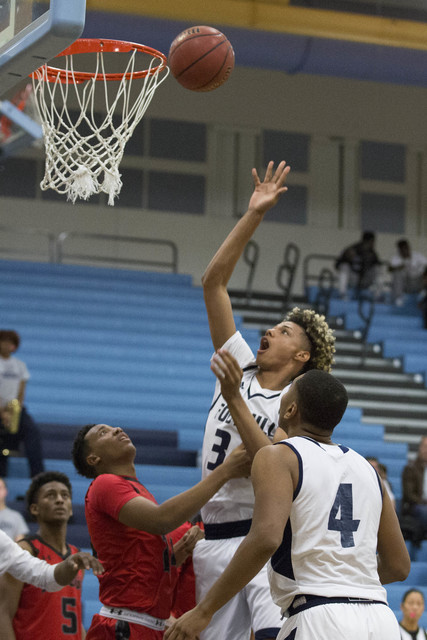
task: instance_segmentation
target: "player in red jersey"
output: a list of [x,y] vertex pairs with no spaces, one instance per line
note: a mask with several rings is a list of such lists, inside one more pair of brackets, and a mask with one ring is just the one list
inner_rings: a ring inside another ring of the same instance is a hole
[[159,640],[163,638],[166,622],[170,614],[176,575],[176,566],[188,555],[183,537],[181,553],[178,559],[179,543],[173,546],[172,539],[168,534],[196,514],[204,503],[231,478],[247,476],[250,470],[249,459],[243,449],[238,450],[207,478],[190,489],[158,505],[154,498],[137,479],[134,463],[136,450],[130,439],[121,429],[102,424],[84,426],[75,438],[72,455],[74,464],[80,474],[94,479],[87,492],[85,504],[86,517],[93,548],[105,571],[100,578],[100,599],[102,606],[100,613],[95,615],[87,635],[87,640]]
[[[81,589],[83,572],[79,571],[72,583],[61,590],[50,593],[18,580],[7,574],[0,578],[0,624],[2,640],[83,640],[85,633],[82,624],[81,599]],[[65,474],[57,472],[44,472],[34,477],[27,493],[27,504],[29,512],[39,523],[37,534],[27,536],[20,541],[20,546],[39,558],[50,564],[56,564],[71,554],[78,552],[76,547],[66,542],[67,524],[72,514],[71,496],[72,492],[71,483]]]

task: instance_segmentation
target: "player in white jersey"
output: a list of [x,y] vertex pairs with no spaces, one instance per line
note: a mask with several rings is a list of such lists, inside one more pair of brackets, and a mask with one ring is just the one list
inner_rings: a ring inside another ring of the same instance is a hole
[[[255,188],[246,214],[241,218],[212,259],[203,277],[204,295],[214,349],[227,348],[244,370],[239,396],[242,402],[247,404],[256,421],[242,432],[233,415],[233,407],[227,406],[228,400],[217,383],[205,430],[202,459],[203,478],[210,474],[242,440],[251,456],[274,439],[282,439],[286,433],[277,429],[280,401],[286,387],[294,377],[307,368],[330,369],[334,350],[334,337],[323,317],[310,310],[293,309],[282,322],[267,331],[261,342],[256,358],[241,335],[236,329],[227,285],[235,266],[245,247],[266,213],[286,190],[285,182],[290,169],[282,161],[274,171],[273,163],[269,163],[263,183],[259,180],[257,172],[253,170]],[[202,510],[206,538],[198,543],[193,555],[193,562],[196,578],[196,594],[198,601],[202,598],[228,564],[251,524],[254,496],[250,479],[242,479],[231,482],[216,494]],[[265,566],[251,583],[216,615],[207,629],[201,634],[201,640],[248,640],[250,629],[254,630],[256,640],[272,640],[276,637],[281,625],[280,609],[271,601],[267,574]]]
[[[399,625],[388,604],[383,584],[407,578],[410,567],[410,560],[395,511],[377,473],[365,459],[347,447],[332,442],[331,437],[346,408],[348,399],[344,386],[332,375],[323,371],[311,370],[295,379],[282,399],[279,422],[289,435],[289,439],[261,449],[255,456],[252,468],[255,504],[251,528],[229,565],[196,608],[181,617],[165,635],[165,640],[194,640],[218,610],[252,579],[270,556],[269,571],[272,596],[286,617],[277,640],[399,640]],[[216,364],[223,387],[235,384],[236,361],[226,352]],[[254,423],[253,418],[245,405],[241,403],[235,413],[241,424]]]

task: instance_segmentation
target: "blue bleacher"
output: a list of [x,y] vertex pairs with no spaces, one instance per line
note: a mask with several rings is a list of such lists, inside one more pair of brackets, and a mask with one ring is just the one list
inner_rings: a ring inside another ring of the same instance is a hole
[[[137,443],[137,476],[160,503],[201,480],[196,456],[202,445],[205,421],[213,395],[215,379],[209,367],[212,347],[201,287],[193,286],[190,276],[77,266],[8,261],[0,261],[0,292],[3,300],[12,299],[14,304],[3,305],[0,316],[2,327],[17,329],[23,341],[18,354],[27,364],[32,375],[27,390],[27,407],[39,424],[44,438],[46,468],[67,473],[72,481],[74,516],[69,526],[69,540],[86,549],[90,544],[84,517],[84,498],[90,481],[77,476],[70,459],[70,443],[81,425],[93,422],[104,422],[123,427],[145,437]],[[400,475],[407,458],[407,444],[384,442],[384,426],[363,423],[361,409],[349,406],[333,440],[353,448],[364,456],[375,456],[386,465],[396,498],[400,498]],[[397,319],[389,305],[377,305],[372,331],[373,339],[384,341],[384,351],[393,350],[393,337],[403,321],[413,336],[421,335],[421,320],[403,310]],[[29,485],[27,460],[19,457],[10,459],[9,500],[23,512],[25,503],[21,500]],[[97,579],[89,572],[83,584],[84,622],[86,628],[99,608]],[[357,303],[332,300],[330,315],[345,315],[349,327],[358,328]],[[243,329],[245,337],[255,352],[259,344],[259,331]],[[420,549],[420,561],[427,561],[427,550]],[[241,321],[237,316],[235,325],[243,331]],[[413,578],[421,579],[423,568]],[[388,326],[388,332],[381,332],[381,326]]]

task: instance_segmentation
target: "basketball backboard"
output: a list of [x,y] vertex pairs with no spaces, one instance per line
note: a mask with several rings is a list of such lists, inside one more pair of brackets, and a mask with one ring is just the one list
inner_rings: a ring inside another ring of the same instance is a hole
[[7,92],[36,69],[57,55],[78,39],[84,28],[86,8],[86,0],[0,0],[0,97],[4,96]]

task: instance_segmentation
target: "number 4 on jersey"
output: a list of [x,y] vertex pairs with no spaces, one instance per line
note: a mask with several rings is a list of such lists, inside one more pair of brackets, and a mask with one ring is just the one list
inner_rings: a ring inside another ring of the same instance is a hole
[[[358,530],[360,520],[353,520],[353,507],[352,484],[340,484],[336,495],[335,500],[329,515],[328,529],[334,531],[339,531],[341,535],[341,547],[346,548],[355,546],[353,532]],[[340,518],[336,517],[340,511]]]

